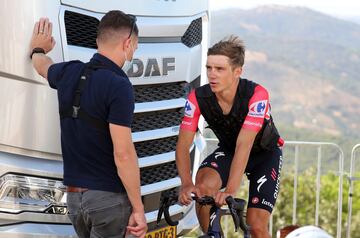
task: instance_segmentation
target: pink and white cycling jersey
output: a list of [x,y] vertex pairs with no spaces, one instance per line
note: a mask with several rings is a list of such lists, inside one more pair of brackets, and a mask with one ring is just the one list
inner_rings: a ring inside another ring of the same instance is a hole
[[[258,132],[261,130],[263,123],[265,118],[269,120],[270,116],[269,95],[266,89],[260,85],[257,85],[254,90],[254,95],[250,98],[248,108],[249,106],[249,110],[242,127],[251,130]],[[183,119],[180,128],[186,130],[195,132],[197,129],[199,119],[201,114],[195,94],[195,89],[189,95],[185,105],[185,111]]]

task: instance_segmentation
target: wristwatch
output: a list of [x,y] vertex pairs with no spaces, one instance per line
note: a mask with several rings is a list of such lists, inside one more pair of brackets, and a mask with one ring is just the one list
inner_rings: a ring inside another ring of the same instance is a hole
[[37,53],[41,53],[45,54],[45,50],[42,48],[37,47],[33,49],[30,55],[30,59],[32,59],[33,54]]

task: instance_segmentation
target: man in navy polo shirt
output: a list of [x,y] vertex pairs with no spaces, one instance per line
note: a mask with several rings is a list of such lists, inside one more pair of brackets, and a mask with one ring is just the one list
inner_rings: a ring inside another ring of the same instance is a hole
[[127,232],[138,237],[145,237],[147,228],[140,190],[140,175],[137,157],[131,135],[131,126],[134,108],[134,97],[132,85],[124,72],[131,60],[138,43],[138,30],[135,17],[119,11],[110,11],[104,16],[99,24],[97,38],[98,51],[87,64],[80,61],[72,61],[54,64],[52,60],[46,54],[54,48],[55,42],[52,36],[52,25],[47,18],[42,18],[35,24],[31,42],[31,56],[34,67],[38,73],[49,81],[50,87],[57,89],[59,106],[61,130],[61,142],[64,166],[64,183],[67,187],[68,194],[67,198],[69,217],[79,237],[124,237]]

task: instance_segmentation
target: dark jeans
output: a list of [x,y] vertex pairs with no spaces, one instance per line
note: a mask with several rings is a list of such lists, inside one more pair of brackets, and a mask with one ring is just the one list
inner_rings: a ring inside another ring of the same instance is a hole
[[117,193],[94,190],[89,190],[85,192],[69,192],[67,196],[68,211],[68,215],[74,227],[77,234],[80,238],[107,238],[124,237],[126,232],[126,227],[128,224],[129,217],[131,213],[131,205],[127,196],[126,193]]

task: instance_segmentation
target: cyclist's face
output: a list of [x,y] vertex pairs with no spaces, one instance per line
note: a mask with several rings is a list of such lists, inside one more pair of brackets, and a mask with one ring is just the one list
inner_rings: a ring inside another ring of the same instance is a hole
[[241,72],[241,67],[233,68],[230,64],[230,60],[227,56],[221,55],[209,55],[207,58],[207,62],[206,66],[207,70],[207,75],[208,79],[211,89],[214,93],[219,93],[227,90],[231,90],[233,88],[237,87],[232,87],[237,80],[240,76]]

